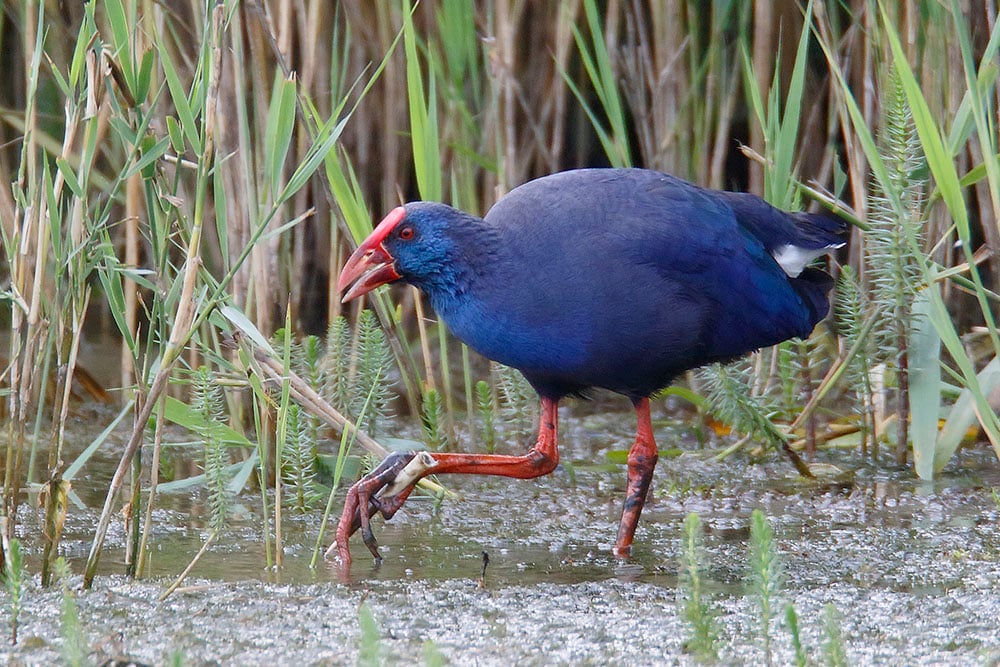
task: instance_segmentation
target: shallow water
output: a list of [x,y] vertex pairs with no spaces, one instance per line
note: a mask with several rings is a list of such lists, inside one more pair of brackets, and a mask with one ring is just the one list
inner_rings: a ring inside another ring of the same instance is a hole
[[[157,512],[148,579],[133,583],[120,576],[124,533],[121,524],[113,526],[93,591],[76,591],[82,627],[96,663],[120,656],[160,665],[176,650],[188,665],[355,664],[359,643],[359,603],[368,603],[379,627],[381,659],[386,664],[422,664],[426,641],[455,665],[633,665],[694,664],[682,646],[689,633],[679,614],[677,599],[681,525],[688,512],[698,512],[704,524],[705,576],[721,629],[718,647],[723,664],[763,664],[758,610],[748,588],[747,560],[750,512],[760,507],[771,521],[786,573],[779,609],[791,602],[798,613],[802,639],[815,662],[821,663],[823,608],[830,603],[837,608],[850,664],[895,665],[996,664],[1000,657],[1000,511],[990,489],[1000,486],[1000,469],[987,447],[963,454],[933,485],[914,480],[909,471],[876,471],[860,464],[856,452],[825,454],[820,459],[846,472],[815,484],[799,484],[783,459],[752,465],[741,454],[719,463],[695,449],[660,461],[654,481],[654,498],[640,521],[633,560],[624,566],[610,556],[624,487],[624,467],[606,464],[608,450],[627,447],[633,423],[626,412],[603,418],[586,414],[595,407],[577,403],[561,413],[563,465],[551,477],[530,481],[459,477],[442,480],[459,495],[437,507],[430,500],[414,499],[389,523],[375,522],[385,562],[377,569],[358,538],[352,543],[355,565],[347,582],[329,562],[312,571],[308,566],[319,527],[319,514],[285,518],[285,565],[280,571],[265,570],[257,498],[246,494],[230,529],[202,559],[180,591],[161,603],[156,599],[199,548],[206,534],[197,493],[164,497]],[[0,650],[0,661],[16,664],[58,664],[60,590],[41,590],[34,581],[27,590],[19,645]],[[102,494],[117,453],[109,451],[74,488],[92,509],[71,509],[62,551],[75,572],[82,572]],[[35,573],[41,518],[33,506],[23,508],[21,529]],[[684,426],[665,415],[656,432],[662,447],[694,445]],[[791,664],[794,655],[783,621],[772,628],[774,664]],[[490,559],[483,584],[479,583],[484,550]]]

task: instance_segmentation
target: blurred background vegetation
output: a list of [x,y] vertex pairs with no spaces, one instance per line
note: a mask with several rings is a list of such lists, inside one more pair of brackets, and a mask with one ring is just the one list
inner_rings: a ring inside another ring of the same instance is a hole
[[[123,406],[114,421],[132,419],[132,434],[108,494],[92,557],[96,561],[106,520],[123,485],[133,489],[136,553],[141,555],[158,482],[164,422],[180,424],[200,433],[204,446],[180,454],[198,462],[215,511],[224,518],[228,493],[256,479],[279,542],[283,483],[302,509],[339,484],[345,458],[323,470],[316,457],[333,449],[288,371],[295,370],[340,415],[387,436],[381,417],[419,414],[427,447],[494,447],[496,427],[518,432],[531,396],[515,373],[485,365],[438,325],[415,289],[395,288],[344,311],[334,285],[343,260],[383,213],[411,198],[442,200],[481,215],[510,188],[539,175],[581,166],[644,166],[669,172],[708,187],[751,191],[786,209],[828,207],[856,223],[850,245],[832,261],[839,288],[834,318],[811,339],[760,353],[742,364],[689,377],[682,395],[744,434],[809,451],[846,437],[876,463],[915,464],[917,475],[932,478],[967,437],[1000,447],[993,391],[999,383],[997,312],[1000,187],[997,136],[997,4],[992,0],[766,2],[651,0],[352,2],[276,0],[270,2],[113,0],[80,3],[31,0],[6,4],[0,18],[0,181],[2,321],[11,334],[3,341],[4,537],[11,536],[21,495],[73,477],[90,455],[64,449],[65,424],[79,395]],[[78,363],[85,341],[111,339],[97,371]],[[156,447],[144,470],[133,456],[146,442]],[[268,366],[249,349],[248,338],[277,365]]]

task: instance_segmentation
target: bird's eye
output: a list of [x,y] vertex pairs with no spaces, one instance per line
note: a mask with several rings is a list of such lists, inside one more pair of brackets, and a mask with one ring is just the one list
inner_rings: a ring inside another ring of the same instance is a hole
[[409,226],[405,226],[400,229],[399,234],[399,239],[406,241],[410,240],[414,238],[415,234],[413,227]]

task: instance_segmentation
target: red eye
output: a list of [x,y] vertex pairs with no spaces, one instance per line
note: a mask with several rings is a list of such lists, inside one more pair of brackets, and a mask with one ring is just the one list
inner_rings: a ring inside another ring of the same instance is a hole
[[405,226],[400,229],[399,236],[400,239],[406,241],[413,239],[415,233],[413,228],[409,226]]

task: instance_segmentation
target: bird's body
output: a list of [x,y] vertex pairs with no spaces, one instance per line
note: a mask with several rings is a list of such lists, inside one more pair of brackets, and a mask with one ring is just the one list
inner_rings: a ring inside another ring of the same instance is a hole
[[[810,272],[804,277],[790,278],[767,251],[768,240],[753,235],[762,231],[740,218],[722,195],[647,169],[596,169],[565,172],[526,183],[500,200],[482,220],[436,203],[410,203],[408,216],[455,216],[448,233],[454,246],[475,249],[475,269],[456,275],[454,283],[426,286],[432,304],[454,334],[488,358],[521,370],[539,393],[555,398],[599,386],[635,398],[651,395],[685,370],[713,361],[726,360],[795,336],[806,337],[825,312],[829,278]],[[788,238],[778,239],[782,246],[799,232],[791,217],[754,197],[756,208],[744,217],[753,220],[778,212]],[[823,246],[839,242],[832,237],[819,239]]]
[[[419,286],[454,334],[484,356],[520,370],[552,410],[559,399],[597,386],[628,396],[639,409],[643,460],[635,486],[630,468],[630,495],[645,494],[656,453],[651,431],[643,435],[643,420],[648,421],[648,397],[684,371],[713,361],[725,361],[793,337],[806,337],[828,310],[829,275],[803,264],[841,244],[839,225],[824,217],[781,212],[753,195],[706,190],[663,173],[639,169],[592,169],[563,172],[529,182],[507,193],[482,219],[441,204],[416,201],[392,212],[343,269],[341,287],[358,280],[347,299],[385,282],[400,280]],[[511,471],[463,467],[454,471],[525,476]],[[366,525],[368,512],[357,510],[357,525]],[[553,424],[551,450],[556,451]]]

